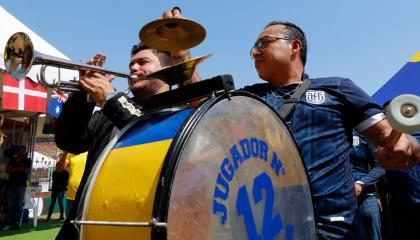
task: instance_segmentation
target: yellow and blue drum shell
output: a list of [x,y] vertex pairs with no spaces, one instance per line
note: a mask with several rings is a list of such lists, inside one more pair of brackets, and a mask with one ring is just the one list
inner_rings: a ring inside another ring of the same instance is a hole
[[[88,194],[85,209],[84,220],[95,221],[136,222],[147,222],[151,220],[156,187],[162,165],[169,147],[180,126],[188,115],[191,110],[187,109],[182,111],[161,113],[150,116],[139,122],[121,137],[104,160]],[[105,226],[87,225],[82,228],[83,239],[150,239],[150,228],[136,227]]]

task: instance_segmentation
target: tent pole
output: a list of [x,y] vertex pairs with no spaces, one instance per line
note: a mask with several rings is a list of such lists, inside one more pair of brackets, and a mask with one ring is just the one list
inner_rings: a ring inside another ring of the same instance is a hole
[[34,150],[36,134],[38,119],[38,114],[34,115],[29,117],[29,125],[30,129],[29,130],[29,134],[27,146],[28,146],[28,151],[29,155],[28,156],[31,160],[32,164],[31,165],[31,170],[29,175],[29,179],[30,179],[32,183],[32,172],[34,157]]

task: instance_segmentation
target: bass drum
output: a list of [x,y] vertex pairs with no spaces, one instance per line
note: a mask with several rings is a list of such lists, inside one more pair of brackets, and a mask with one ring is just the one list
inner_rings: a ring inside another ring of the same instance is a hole
[[123,131],[103,154],[94,169],[79,212],[80,235],[81,239],[272,239],[316,239],[316,234],[310,190],[303,164],[293,138],[275,111],[261,100],[253,95],[242,92],[233,92],[210,99],[193,109],[160,111],[143,116],[134,124]]

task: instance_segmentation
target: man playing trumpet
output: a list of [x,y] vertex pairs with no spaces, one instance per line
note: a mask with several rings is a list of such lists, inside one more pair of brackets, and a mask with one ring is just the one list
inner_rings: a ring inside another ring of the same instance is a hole
[[[71,153],[78,154],[89,150],[84,173],[75,199],[74,206],[71,210],[56,239],[78,239],[78,232],[74,225],[69,222],[75,219],[82,193],[90,173],[96,161],[109,141],[131,120],[142,115],[141,105],[143,100],[155,95],[169,90],[169,85],[159,79],[141,80],[142,77],[157,71],[175,62],[179,62],[190,58],[189,51],[182,51],[172,54],[150,48],[141,42],[132,48],[131,55],[131,60],[129,65],[130,73],[133,77],[129,82],[129,88],[135,97],[131,98],[125,93],[121,92],[117,93],[110,82],[116,77],[92,71],[80,71],[81,76],[80,86],[86,93],[75,93],[71,95],[64,105],[57,124],[56,139],[57,146],[61,149]],[[87,63],[101,66],[107,57],[100,53]],[[164,12],[163,18],[181,17],[179,8],[174,8],[170,13]],[[87,101],[85,94],[89,95],[96,103]],[[95,105],[101,106],[102,109],[93,113]],[[193,79],[197,80],[198,75],[194,74]]]

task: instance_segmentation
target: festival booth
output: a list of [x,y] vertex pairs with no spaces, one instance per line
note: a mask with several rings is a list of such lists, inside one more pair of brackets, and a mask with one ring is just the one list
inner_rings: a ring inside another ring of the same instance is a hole
[[25,200],[25,206],[29,211],[29,217],[34,219],[34,226],[38,225],[37,224],[37,219],[42,213],[46,213],[46,209],[44,207],[45,204],[44,199],[49,196],[49,190],[51,187],[51,181],[50,181],[52,173],[57,161],[50,157],[40,153],[34,150],[31,177],[31,183],[37,183],[28,188],[27,193]]
[[[29,156],[33,162],[32,167],[37,172],[31,176],[36,176],[43,167],[39,167],[45,162],[37,159],[40,156],[33,150],[37,137],[42,136],[42,127],[45,120],[48,96],[48,90],[41,87],[36,81],[41,69],[40,65],[34,65],[24,79],[15,79],[6,73],[6,69],[4,61],[4,52],[0,50],[0,115],[1,119],[0,124],[0,208],[0,223],[3,218],[3,194],[6,180],[8,176],[5,171],[8,159],[3,156],[3,150],[13,145],[23,145],[27,146]],[[0,34],[0,48],[5,49],[6,44],[11,36],[17,32],[24,32],[30,37],[36,50],[42,53],[60,58],[67,59],[67,57],[43,39],[0,6],[0,24],[2,27]],[[73,79],[78,76],[77,72],[68,70],[58,70],[57,68],[49,67],[45,69],[45,75],[47,79],[55,79],[59,77],[69,79]],[[44,156],[53,167],[55,160],[48,157]],[[38,188],[40,183],[32,181],[31,186]],[[42,186],[42,191],[48,191],[48,187]]]

